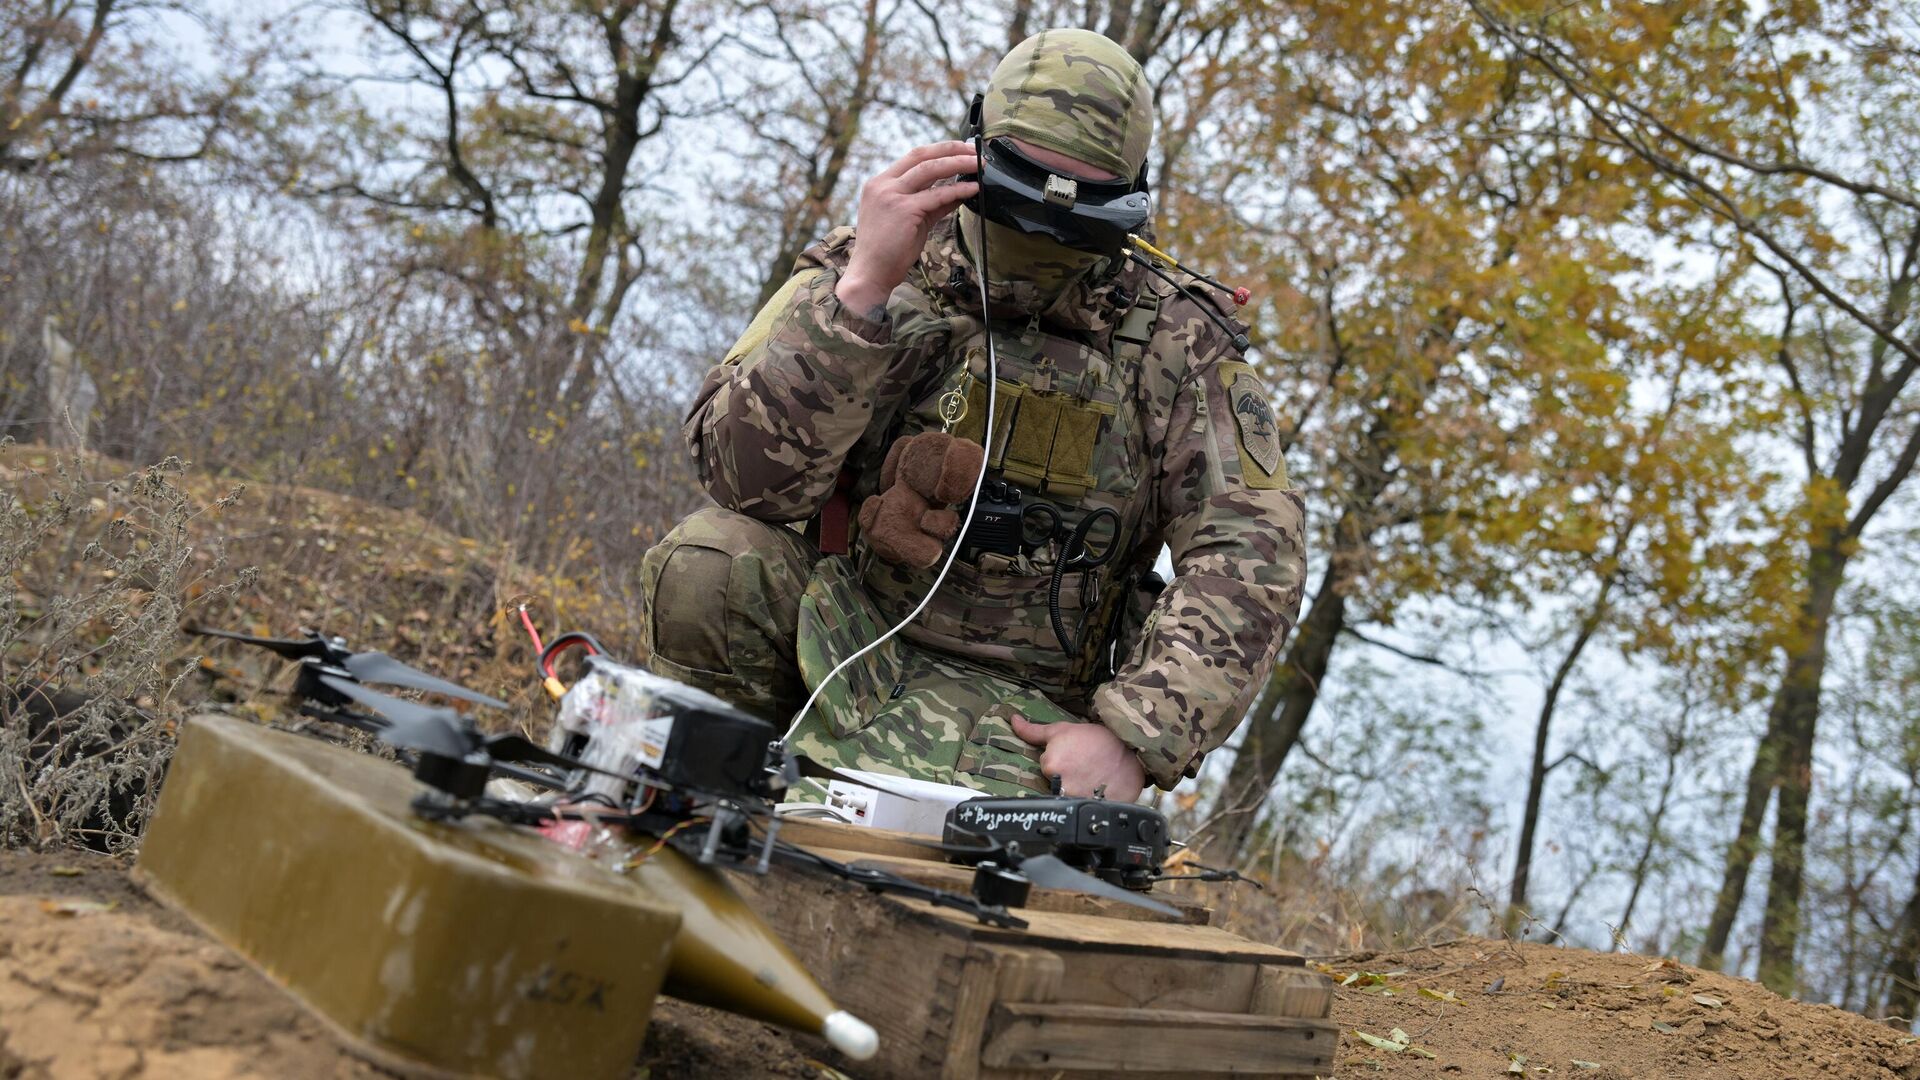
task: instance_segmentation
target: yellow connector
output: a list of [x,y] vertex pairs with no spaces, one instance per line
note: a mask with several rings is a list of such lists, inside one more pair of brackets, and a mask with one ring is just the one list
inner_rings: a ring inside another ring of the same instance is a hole
[[1172,257],[1149,242],[1135,234],[1129,234],[1128,239],[1132,244],[1145,252],[1150,256],[1170,266],[1179,265]]

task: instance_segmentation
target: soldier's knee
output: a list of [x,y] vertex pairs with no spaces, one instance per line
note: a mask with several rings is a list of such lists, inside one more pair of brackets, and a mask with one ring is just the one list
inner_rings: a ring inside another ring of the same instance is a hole
[[813,559],[809,546],[796,533],[723,508],[709,506],[681,521],[643,560],[650,655],[684,669],[725,674],[735,672],[743,648],[756,660],[773,642],[756,640],[791,635],[783,609],[795,605]]

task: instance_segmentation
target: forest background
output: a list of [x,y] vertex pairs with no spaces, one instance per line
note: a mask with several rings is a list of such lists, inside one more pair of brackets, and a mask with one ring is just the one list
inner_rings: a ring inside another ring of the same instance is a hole
[[1910,478],[1920,453],[1920,6],[1905,1],[1209,0],[954,3],[949,0],[350,0],[273,5],[205,0],[0,0],[0,429],[21,440],[72,441],[135,464],[177,455],[225,478],[326,489],[408,512],[595,591],[632,621],[638,554],[699,500],[677,434],[688,393],[812,239],[847,218],[864,178],[911,145],[956,134],[967,100],[1007,45],[1044,26],[1088,26],[1121,42],[1147,65],[1160,117],[1151,160],[1160,245],[1252,292],[1253,355],[1275,395],[1289,464],[1311,510],[1310,589],[1301,621],[1234,746],[1168,803],[1240,865],[1319,884],[1312,916],[1369,945],[1490,919],[1498,931],[1723,964],[1780,990],[1907,1022],[1920,998],[1920,515]]

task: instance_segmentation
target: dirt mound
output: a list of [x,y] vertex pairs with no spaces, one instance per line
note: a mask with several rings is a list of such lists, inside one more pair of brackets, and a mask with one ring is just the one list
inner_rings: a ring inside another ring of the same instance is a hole
[[149,920],[90,899],[0,896],[0,1075],[64,1077],[186,1076],[220,1078],[270,1074],[288,1077],[339,1077],[375,1075],[372,1070],[348,1058],[318,1023],[252,973],[235,954],[206,939],[157,926]]
[[1508,1075],[1617,1080],[1685,1077],[1689,1080],[1920,1080],[1920,1040],[1843,1010],[1785,1000],[1754,983],[1657,958],[1533,945],[1510,945],[1474,939],[1409,952],[1356,955],[1322,968],[1343,983],[1334,1009],[1344,1031],[1338,1063],[1342,1074],[1451,1077]]
[[[39,855],[0,851],[0,1076],[12,1080],[64,1080],[68,1078],[338,1078],[394,1075],[354,1057],[327,1027],[228,950],[198,932],[185,919],[153,902],[131,882],[119,862],[79,855]],[[771,1027],[662,998],[633,1078],[708,1080],[752,1076],[817,1077],[822,1074],[784,1034]]]

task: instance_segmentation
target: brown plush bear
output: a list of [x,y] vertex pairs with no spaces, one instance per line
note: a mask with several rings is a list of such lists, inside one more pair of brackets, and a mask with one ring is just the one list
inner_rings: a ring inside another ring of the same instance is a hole
[[961,522],[950,506],[968,500],[985,461],[981,444],[937,430],[897,439],[884,460],[880,477],[881,493],[868,498],[860,508],[857,522],[878,555],[891,562],[925,570],[937,565],[946,542],[958,532]]

